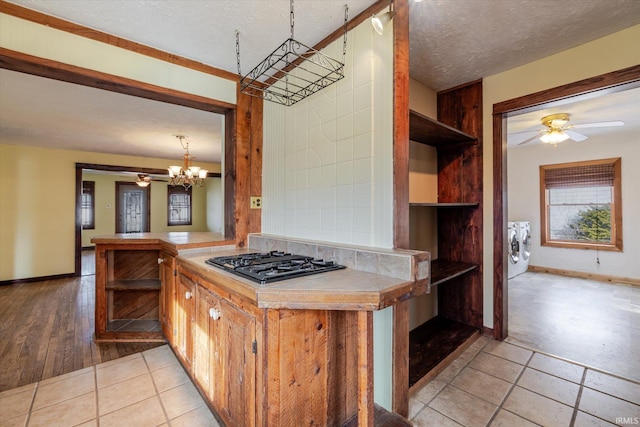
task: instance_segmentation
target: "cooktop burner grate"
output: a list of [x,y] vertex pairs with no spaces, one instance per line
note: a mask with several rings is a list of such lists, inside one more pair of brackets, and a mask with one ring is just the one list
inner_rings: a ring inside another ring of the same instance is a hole
[[319,260],[312,257],[291,254],[278,251],[272,251],[267,253],[250,253],[231,256],[216,257],[208,259],[206,263],[254,281],[263,284],[341,269],[346,267],[330,261]]

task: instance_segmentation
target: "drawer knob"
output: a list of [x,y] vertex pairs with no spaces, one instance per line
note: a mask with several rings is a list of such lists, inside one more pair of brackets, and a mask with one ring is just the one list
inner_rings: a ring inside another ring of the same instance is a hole
[[210,317],[214,320],[218,320],[221,316],[221,312],[214,308],[210,308],[209,311],[209,313]]
[[192,292],[188,291],[186,292],[185,293],[185,299],[187,299],[188,300],[192,298]]

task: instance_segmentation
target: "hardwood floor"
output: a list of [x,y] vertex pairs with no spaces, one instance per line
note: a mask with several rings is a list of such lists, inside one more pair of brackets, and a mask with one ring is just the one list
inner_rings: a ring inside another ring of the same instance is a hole
[[92,339],[94,327],[95,276],[91,258],[94,251],[83,251],[83,273],[89,273],[79,278],[65,279],[0,286],[0,392],[87,367],[159,346],[163,343],[106,343],[96,344]]

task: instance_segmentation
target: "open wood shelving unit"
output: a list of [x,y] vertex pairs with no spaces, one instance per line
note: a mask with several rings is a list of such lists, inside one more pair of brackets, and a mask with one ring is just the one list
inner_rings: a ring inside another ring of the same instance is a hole
[[479,337],[482,328],[482,145],[479,139],[482,133],[482,82],[477,82],[438,94],[438,121],[410,110],[410,140],[436,148],[438,171],[438,201],[434,203],[410,203],[410,209],[437,209],[438,259],[431,261],[431,286],[438,286],[438,315],[411,331],[409,349],[410,356],[409,375],[410,391],[418,389],[441,371],[472,342]]

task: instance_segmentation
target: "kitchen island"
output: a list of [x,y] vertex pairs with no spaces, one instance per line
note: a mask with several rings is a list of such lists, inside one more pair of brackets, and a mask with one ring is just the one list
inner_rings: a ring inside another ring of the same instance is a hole
[[97,236],[90,240],[96,245],[95,257],[96,269],[95,342],[116,341],[164,341],[165,337],[161,328],[161,321],[165,314],[162,282],[167,280],[163,276],[175,270],[175,258],[180,250],[217,246],[233,247],[234,242],[226,240],[221,234],[205,232],[170,232],[166,233],[134,233]]
[[[296,240],[264,235],[249,235],[249,248],[222,246],[202,246],[197,249],[178,249],[171,271],[161,262],[162,289],[161,308],[162,330],[185,369],[208,400],[219,419],[227,426],[374,425],[374,418],[388,417],[403,425],[403,420],[375,406],[373,400],[373,311],[385,308],[428,291],[430,258],[427,252],[381,249]],[[288,252],[333,261],[348,268],[264,285],[204,263],[210,257],[272,250]]]

